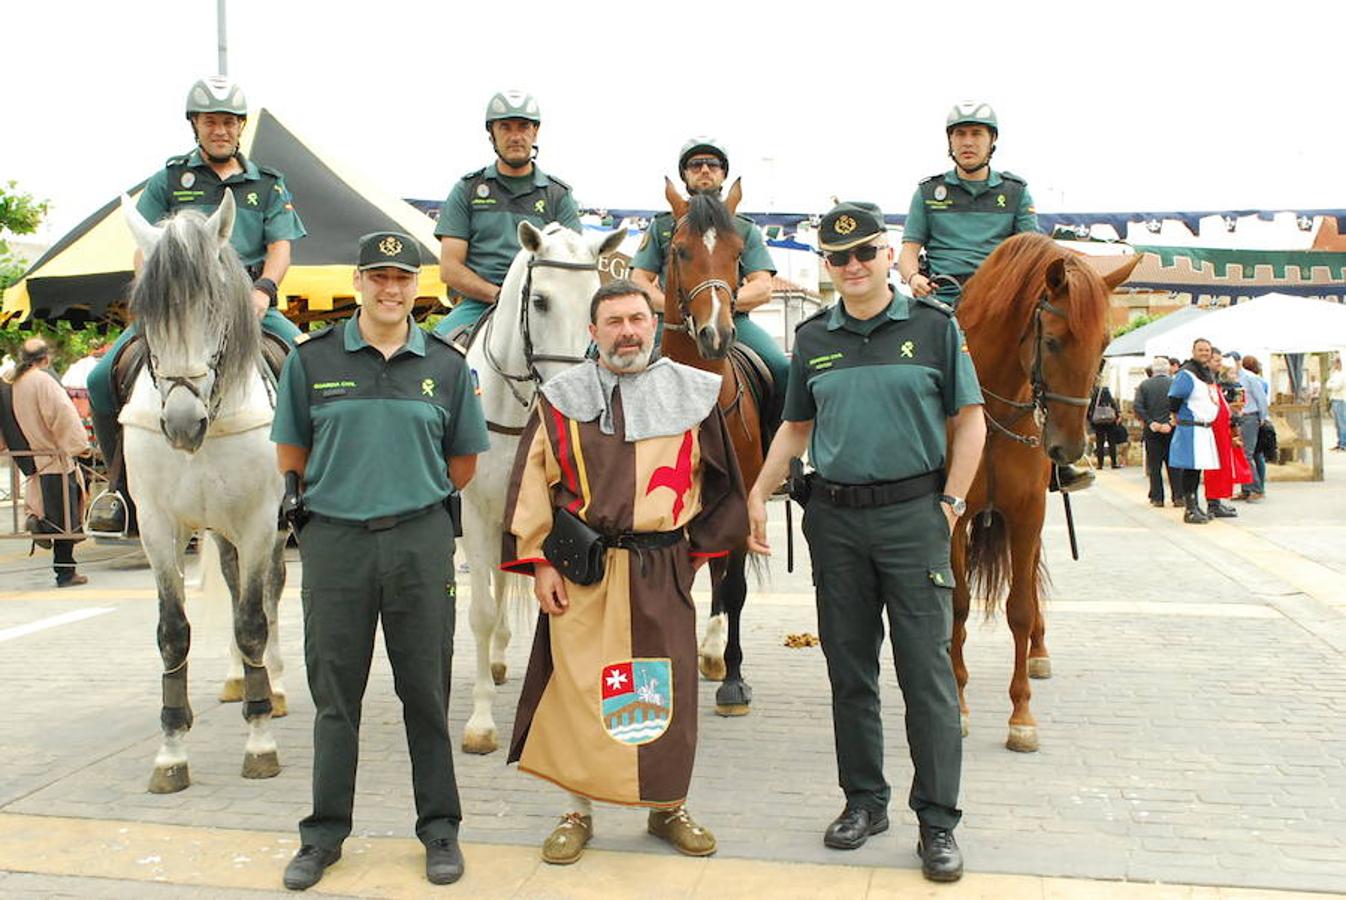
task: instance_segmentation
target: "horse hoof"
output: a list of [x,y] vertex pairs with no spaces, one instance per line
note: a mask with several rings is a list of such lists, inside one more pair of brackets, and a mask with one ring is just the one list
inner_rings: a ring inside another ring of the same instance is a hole
[[1039,751],[1039,740],[1036,726],[1030,725],[1010,725],[1006,746],[1010,750],[1025,753]]
[[486,755],[494,752],[499,748],[495,730],[493,729],[485,733],[481,734],[465,733],[462,746],[463,752],[480,755]]
[[179,792],[190,785],[189,767],[187,763],[180,763],[154,769],[148,787],[149,792],[157,794],[166,794]]
[[244,698],[244,680],[241,678],[229,678],[224,682],[219,695],[219,701],[227,703],[236,702],[241,702]]
[[722,704],[716,703],[715,710],[716,715],[723,717],[739,717],[748,715],[750,711],[749,705],[745,704]]
[[496,686],[503,685],[507,679],[507,666],[503,663],[491,663],[490,666],[492,681]]
[[242,777],[250,779],[262,779],[275,777],[280,773],[281,769],[277,753],[273,750],[261,753],[246,753],[242,768]]
[[968,713],[960,713],[960,719],[961,733],[962,737],[967,737],[969,734],[969,721],[970,721]]
[[277,694],[273,693],[271,697],[272,708],[271,715],[272,719],[284,717],[288,714],[288,706],[285,694]]
[[1051,657],[1030,657],[1027,662],[1027,673],[1030,678],[1039,679],[1048,679],[1052,677]]
[[699,670],[705,679],[711,681],[723,681],[727,673],[726,665],[723,659],[699,653],[698,660]]

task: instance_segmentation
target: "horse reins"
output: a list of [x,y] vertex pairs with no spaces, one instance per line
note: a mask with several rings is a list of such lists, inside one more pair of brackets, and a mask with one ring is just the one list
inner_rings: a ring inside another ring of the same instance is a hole
[[[528,259],[525,278],[520,296],[519,326],[524,344],[524,357],[526,372],[519,374],[507,372],[492,352],[491,341],[495,319],[494,315],[487,321],[483,350],[487,362],[493,372],[503,378],[517,402],[526,410],[532,405],[537,389],[544,380],[537,368],[537,363],[559,363],[572,365],[584,362],[584,357],[535,353],[532,337],[530,309],[531,288],[534,268],[553,268],[572,271],[598,271],[598,261],[590,263],[543,259],[534,256]],[[487,430],[514,436],[521,435],[525,429],[502,425],[487,420]],[[534,385],[533,393],[526,395],[516,385],[527,382]]]

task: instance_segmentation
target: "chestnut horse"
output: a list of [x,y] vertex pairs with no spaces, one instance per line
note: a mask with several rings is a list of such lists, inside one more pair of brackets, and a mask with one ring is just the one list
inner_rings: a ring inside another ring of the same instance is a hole
[[[665,193],[677,223],[669,244],[665,270],[665,310],[661,353],[674,361],[722,375],[718,405],[724,415],[745,485],[751,485],[758,476],[765,456],[758,405],[742,361],[730,353],[735,333],[732,315],[738,286],[738,260],[744,244],[734,224],[734,212],[742,196],[740,182],[736,180],[724,201],[715,196],[695,194],[689,199],[682,198],[667,178]],[[727,556],[711,559],[712,615],[699,655],[702,674],[712,680],[724,680],[716,695],[716,713],[728,717],[747,714],[752,691],[741,676],[742,655],[739,626],[747,589],[747,553],[745,541]]]
[[955,578],[952,656],[966,735],[968,716],[965,688],[968,677],[963,652],[972,589],[981,597],[987,618],[993,615],[1007,586],[1006,616],[1014,638],[1015,664],[1009,692],[1013,705],[1006,747],[1026,753],[1039,749],[1036,722],[1030,709],[1029,677],[1051,677],[1041,599],[1047,579],[1042,556],[1041,533],[1053,465],[1071,464],[1084,454],[1088,429],[1085,412],[1108,336],[1109,293],[1129,276],[1140,256],[1103,278],[1085,261],[1042,234],[1024,233],[1005,240],[968,281],[957,315],[982,386],[988,429],[982,461],[967,500],[968,510],[955,527],[951,555]]

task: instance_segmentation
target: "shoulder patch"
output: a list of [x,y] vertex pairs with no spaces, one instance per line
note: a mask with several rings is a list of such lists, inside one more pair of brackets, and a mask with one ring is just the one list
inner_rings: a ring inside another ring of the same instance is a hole
[[486,167],[483,167],[476,170],[469,172],[462,176],[461,180],[466,181],[479,177],[486,171]]
[[1002,179],[1013,181],[1022,184],[1026,185],[1026,180],[1022,177],[1007,171],[1000,171],[999,173]]
[[755,221],[747,215],[739,213],[735,213],[736,220],[750,224],[755,227]]
[[952,306],[937,298],[932,293],[923,297],[915,297],[916,302],[937,310],[947,317],[951,318],[955,315],[955,311]]
[[548,180],[562,188],[567,192],[572,191],[571,186],[566,182],[560,178],[550,173],[545,173]]
[[467,348],[446,336],[434,331],[429,331],[428,336],[433,338],[443,344],[457,352],[461,356],[465,357],[467,352]]

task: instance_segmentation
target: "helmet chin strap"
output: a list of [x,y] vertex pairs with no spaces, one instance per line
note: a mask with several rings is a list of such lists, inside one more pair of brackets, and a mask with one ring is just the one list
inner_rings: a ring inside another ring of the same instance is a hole
[[974,167],[968,167],[959,162],[956,155],[953,150],[952,146],[948,147],[947,155],[954,161],[957,168],[966,175],[971,175],[975,174],[983,169],[989,168],[989,164],[991,159],[994,154],[996,147],[994,142],[987,154],[986,159]]

